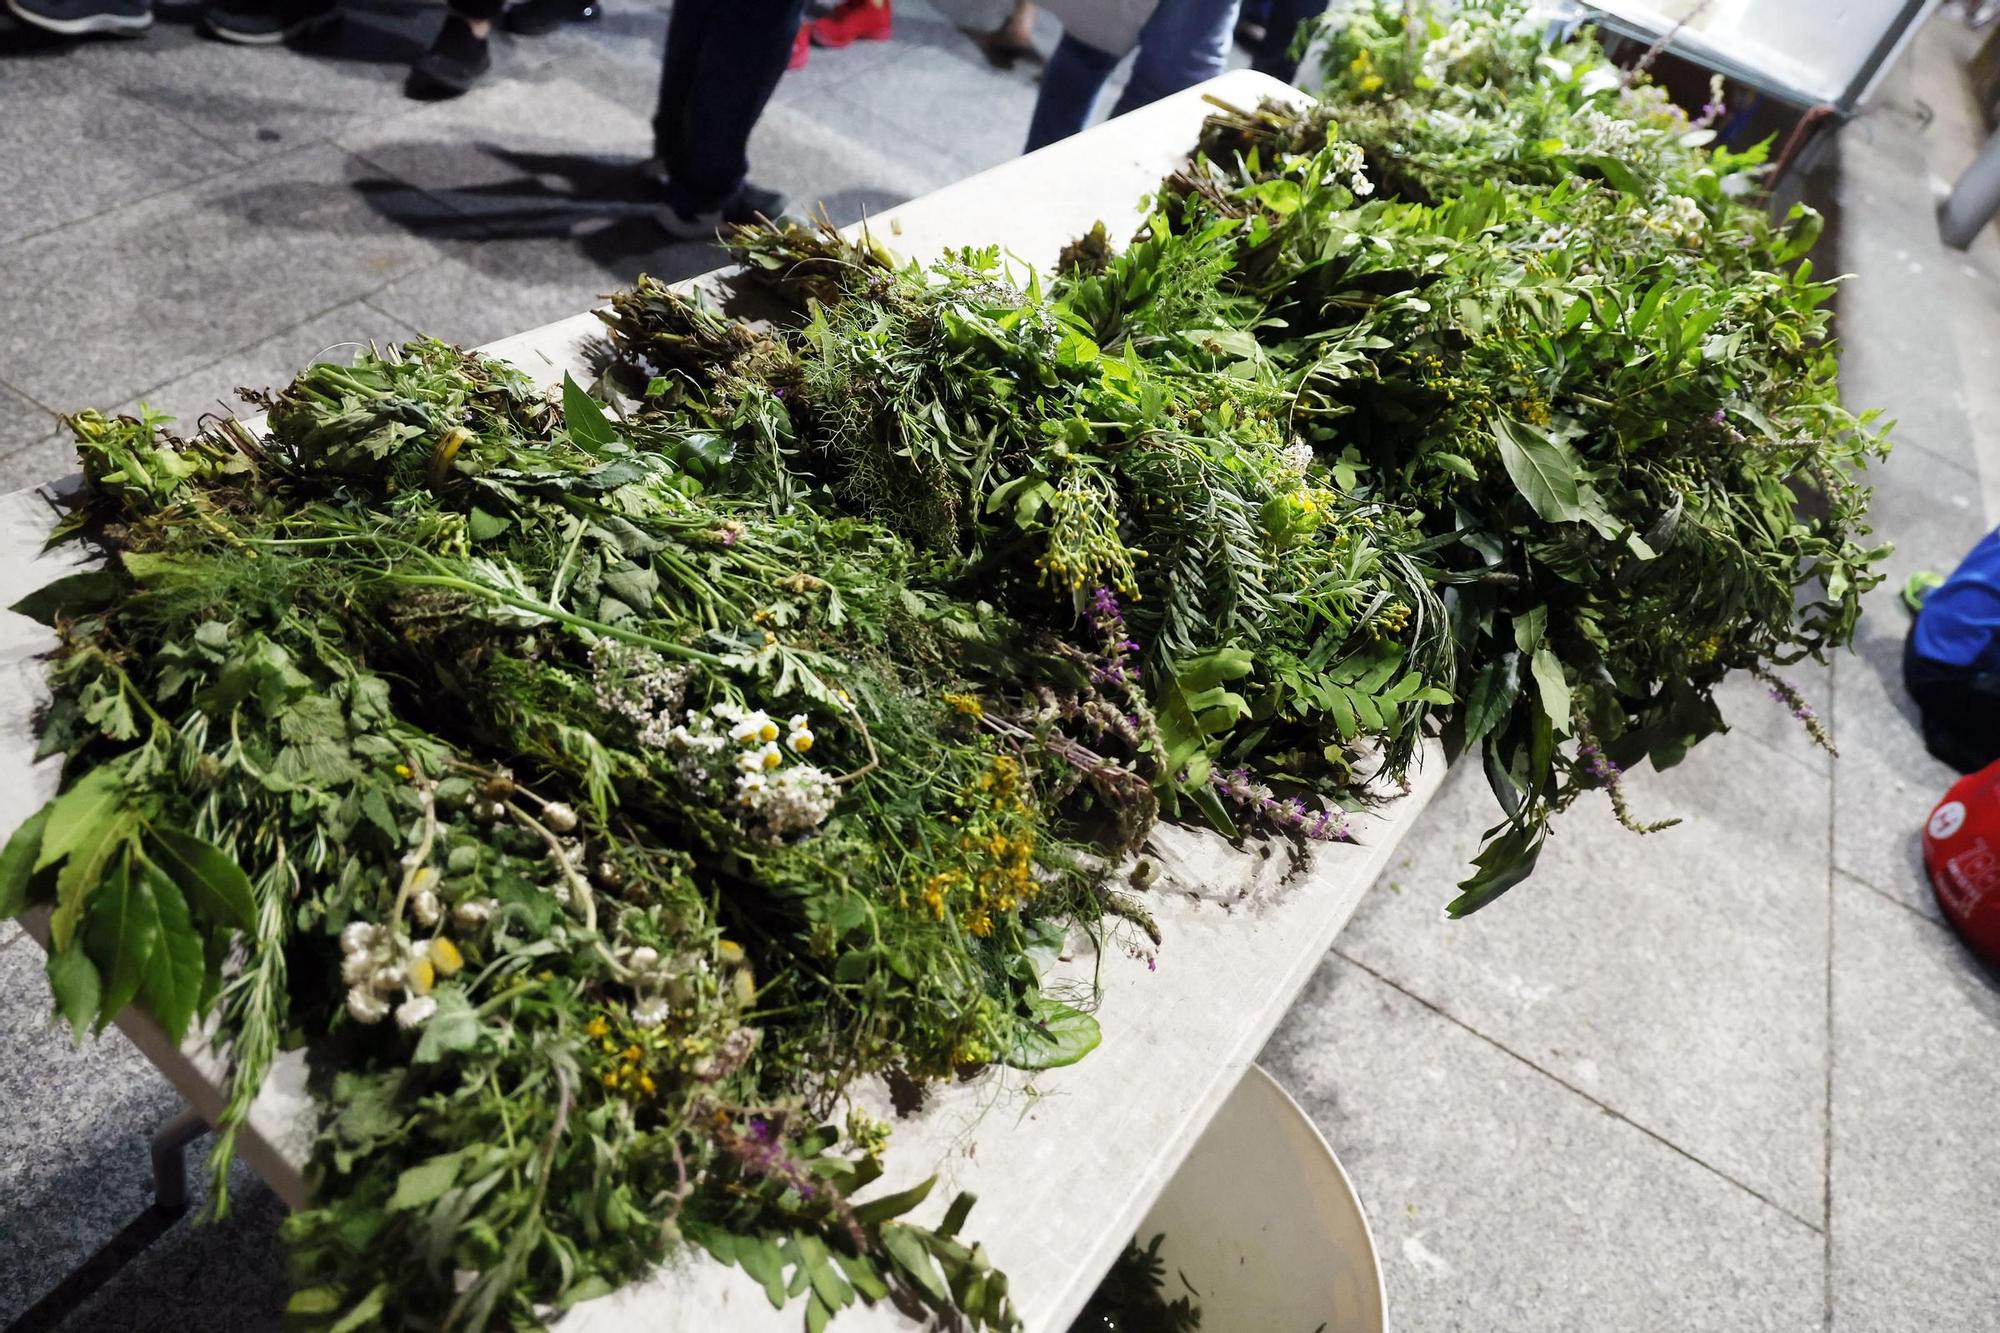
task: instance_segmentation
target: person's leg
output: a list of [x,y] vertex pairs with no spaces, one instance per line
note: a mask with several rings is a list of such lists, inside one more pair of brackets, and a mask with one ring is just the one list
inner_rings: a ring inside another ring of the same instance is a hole
[[1327,6],[1327,0],[1271,0],[1265,35],[1253,54],[1252,66],[1257,70],[1290,83],[1297,74],[1299,62],[1290,52],[1301,25],[1323,13]]
[[1162,0],[1141,31],[1132,76],[1112,113],[1114,117],[1223,73],[1240,0]]
[[7,7],[17,19],[35,28],[67,36],[102,34],[137,35],[149,29],[153,22],[152,0],[7,0]]
[[786,67],[805,8],[805,0],[676,0],[664,62],[660,109],[655,121],[656,144],[668,175],[668,203],[685,218],[697,218],[726,209],[745,186],[748,139]]
[[451,0],[450,8],[429,49],[413,63],[407,89],[413,97],[447,97],[468,91],[492,66],[489,39],[494,22],[499,18],[506,0]]
[[1903,652],[1904,687],[1920,711],[1921,730],[1927,749],[1937,759],[1963,773],[1975,772],[2000,759],[2000,675],[1945,665],[1925,659],[1914,650],[1914,621]]
[[1081,131],[1087,123],[1104,84],[1117,63],[1118,57],[1064,34],[1045,66],[1024,152],[1033,151]]

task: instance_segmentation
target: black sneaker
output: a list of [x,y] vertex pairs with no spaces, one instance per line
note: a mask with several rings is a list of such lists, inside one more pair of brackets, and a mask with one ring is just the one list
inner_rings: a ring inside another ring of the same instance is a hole
[[537,36],[546,34],[567,23],[593,21],[601,17],[602,9],[597,0],[525,0],[505,11],[502,23],[509,32],[525,36]]
[[475,35],[467,21],[450,13],[429,50],[413,64],[406,89],[410,97],[435,98],[457,96],[469,90],[491,67],[489,39]]
[[39,29],[67,36],[98,34],[136,34],[146,31],[153,23],[151,0],[7,0],[7,8],[16,18]]
[[201,25],[215,38],[241,45],[274,45],[311,30],[335,18],[338,10],[337,0],[212,0],[201,12]]
[[778,220],[785,212],[789,200],[782,193],[746,182],[731,201],[720,211],[725,222],[741,225],[752,225],[761,220]]

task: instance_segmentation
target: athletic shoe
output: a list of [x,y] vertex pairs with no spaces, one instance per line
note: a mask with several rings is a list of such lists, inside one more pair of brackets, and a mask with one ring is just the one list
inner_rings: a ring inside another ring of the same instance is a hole
[[752,225],[761,220],[777,220],[784,214],[789,200],[782,193],[746,182],[731,201],[721,211],[725,221],[739,225]]
[[805,68],[808,63],[810,50],[810,24],[802,23],[795,38],[794,45],[786,66],[788,71],[794,71]]
[[409,96],[424,98],[456,96],[468,90],[491,68],[490,41],[474,34],[469,24],[458,16],[448,14],[430,49],[413,64],[407,86]]
[[507,10],[502,20],[503,26],[510,32],[524,36],[544,35],[567,23],[594,21],[602,17],[602,7],[596,0],[526,0]]
[[831,49],[843,48],[858,40],[887,40],[891,35],[891,8],[889,0],[844,0],[829,16],[812,20],[808,25],[813,45]]
[[7,0],[7,7],[16,18],[39,29],[67,36],[99,34],[139,34],[150,28],[154,20],[150,0]]
[[788,201],[781,193],[746,182],[728,202],[716,209],[687,214],[671,203],[661,205],[655,215],[660,226],[676,239],[687,241],[715,240],[723,225],[751,225],[761,220],[775,220],[783,215]]
[[275,45],[306,32],[336,17],[338,10],[336,0],[217,0],[203,8],[201,26],[218,39],[241,45]]

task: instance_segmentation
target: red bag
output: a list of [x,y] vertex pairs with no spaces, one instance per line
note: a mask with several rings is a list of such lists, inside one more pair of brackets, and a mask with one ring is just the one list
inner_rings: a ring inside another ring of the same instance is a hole
[[1925,828],[1923,848],[1925,864],[1940,908],[1968,945],[1986,958],[2000,963],[2000,761],[1955,783],[1931,814]]

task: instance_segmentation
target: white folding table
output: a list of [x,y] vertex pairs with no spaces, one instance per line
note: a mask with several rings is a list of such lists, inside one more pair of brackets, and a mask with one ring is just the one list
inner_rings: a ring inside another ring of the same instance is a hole
[[[1099,985],[1102,1045],[1078,1065],[1033,1075],[998,1069],[934,1092],[920,1113],[897,1122],[879,1191],[896,1190],[937,1172],[941,1185],[918,1216],[933,1221],[955,1191],[972,1189],[979,1199],[965,1230],[1006,1274],[1028,1333],[1062,1333],[1298,994],[1443,777],[1446,763],[1435,742],[1426,744],[1406,796],[1353,822],[1356,844],[1319,846],[1300,864],[1287,844],[1231,846],[1213,833],[1162,825],[1151,845],[1166,872],[1146,901],[1164,935],[1155,970],[1123,953],[1069,958],[1054,982]],[[1021,265],[1049,269],[1060,247],[1102,219],[1115,240],[1129,236],[1145,215],[1137,205],[1192,148],[1212,97],[1245,108],[1265,97],[1300,97],[1285,84],[1241,70],[860,223],[897,254],[926,261],[955,246],[1001,242]],[[795,1333],[802,1315],[796,1305],[777,1313],[748,1275],[692,1252],[651,1277],[571,1310],[558,1324],[563,1333],[714,1329]],[[33,763],[32,709],[45,694],[38,657],[52,642],[41,626],[9,613],[0,617],[0,770],[17,775],[0,786],[0,833],[12,828],[55,791],[56,768]],[[236,1141],[239,1154],[293,1208],[309,1198],[302,1174],[314,1127],[302,1054],[283,1056]],[[53,513],[42,491],[0,496],[0,605],[10,605],[75,557],[37,553]],[[147,1016],[129,1009],[117,1024],[203,1117],[212,1122],[222,1108],[221,1061],[199,1037],[176,1049]],[[548,385],[587,371],[579,344],[603,330],[588,313],[496,342],[485,349]],[[914,1327],[886,1305],[843,1312],[833,1327],[851,1333]],[[869,1084],[858,1092],[871,1105],[886,1106],[885,1090]]]

